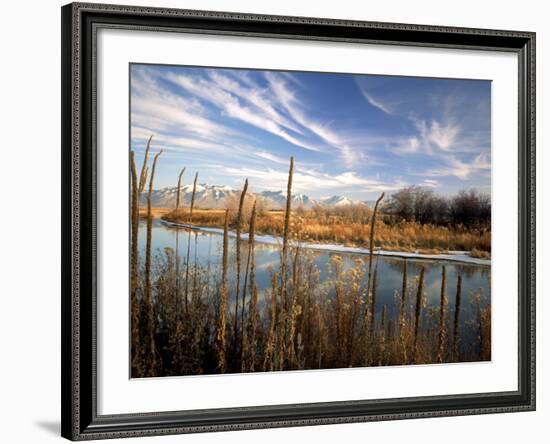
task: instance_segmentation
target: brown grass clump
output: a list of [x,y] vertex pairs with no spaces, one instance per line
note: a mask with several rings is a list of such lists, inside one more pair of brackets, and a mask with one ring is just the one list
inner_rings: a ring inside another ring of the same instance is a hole
[[491,256],[490,252],[481,250],[475,247],[474,247],[470,253],[470,256],[476,258],[486,259],[490,259],[492,257]]

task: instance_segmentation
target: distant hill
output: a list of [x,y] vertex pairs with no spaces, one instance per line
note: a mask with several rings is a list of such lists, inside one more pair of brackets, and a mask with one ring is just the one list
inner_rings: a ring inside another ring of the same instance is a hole
[[[233,202],[238,201],[240,194],[240,190],[236,190],[227,186],[203,184],[197,184],[195,199],[195,207],[205,209],[221,209],[226,208]],[[332,207],[342,207],[354,205],[368,205],[368,203],[336,195],[316,200],[304,194],[298,193],[292,195],[292,204],[293,208],[301,208],[309,209],[317,205]],[[286,205],[286,192],[282,191],[264,191],[260,193],[250,193],[260,200],[265,208],[275,210],[280,209],[284,209]],[[167,187],[152,191],[152,205],[155,207],[171,207],[175,206],[177,193],[177,187]],[[192,192],[193,186],[189,184],[181,187],[180,206],[189,206],[191,201]],[[146,205],[146,193],[142,193],[141,204]]]

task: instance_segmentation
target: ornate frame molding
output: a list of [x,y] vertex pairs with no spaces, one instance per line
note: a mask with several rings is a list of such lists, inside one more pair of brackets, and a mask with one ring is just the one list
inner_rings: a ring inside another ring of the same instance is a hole
[[[79,440],[326,424],[524,411],[535,410],[535,85],[535,33],[526,32],[295,17],[77,3],[62,7],[62,322],[62,436],[72,440]],[[100,27],[179,32],[195,32],[274,38],[304,39],[516,52],[519,64],[519,262],[519,388],[517,392],[492,393],[366,401],[355,401],[139,414],[97,415],[97,399],[95,366],[96,330],[96,247],[95,119],[96,115],[95,56],[96,30]]]

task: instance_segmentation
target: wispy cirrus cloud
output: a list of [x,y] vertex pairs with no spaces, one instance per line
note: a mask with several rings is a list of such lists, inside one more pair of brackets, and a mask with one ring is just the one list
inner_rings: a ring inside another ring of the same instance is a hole
[[[242,103],[236,95],[229,92],[219,85],[217,82],[198,77],[194,77],[183,74],[169,74],[166,78],[181,87],[187,91],[216,106],[228,115],[228,116],[239,120],[280,137],[293,145],[310,150],[317,151],[322,151],[319,147],[302,140],[298,137],[291,134],[279,123],[274,119],[266,116],[265,111],[261,112]],[[263,101],[261,94],[257,94],[253,97],[251,93],[247,93],[247,100],[251,103]],[[274,112],[273,108],[268,108]]]
[[204,107],[196,100],[177,95],[162,87],[157,79],[146,71],[139,71],[132,76],[131,81],[132,94],[131,99],[131,137],[134,141],[144,143],[152,134],[156,143],[162,143],[165,149],[185,148],[196,149],[216,149],[230,141],[245,140],[251,137],[228,126],[215,121],[209,117]]
[[[178,164],[201,166],[201,178],[206,181],[234,185],[245,177],[251,178],[251,186],[267,189],[285,189],[290,155],[296,157],[295,184],[297,190],[315,196],[333,194],[332,190],[354,198],[371,198],[380,191],[390,191],[405,184],[417,184],[437,190],[449,190],[468,185],[485,186],[490,168],[490,89],[485,84],[446,80],[270,71],[141,65],[133,65],[131,73],[131,143],[139,157],[142,153],[147,139],[154,133],[154,146],[181,158]],[[159,165],[159,179],[173,182],[174,168],[169,163]]]
[[268,152],[256,152],[254,153],[257,157],[282,165],[287,165],[289,164],[289,160],[285,158],[278,156]]
[[423,172],[422,175],[433,177],[439,177],[454,176],[462,180],[466,180],[474,173],[482,171],[489,171],[491,167],[491,163],[484,154],[479,154],[470,162],[466,162],[459,159],[455,155],[446,156],[445,161],[446,165]]
[[443,123],[436,120],[431,120],[429,123],[424,120],[419,120],[413,119],[421,137],[424,141],[425,145],[429,151],[436,149],[442,150],[447,152],[453,148],[459,139],[460,132],[460,128],[457,124],[450,122]]
[[[352,171],[348,171],[334,175],[307,168],[302,168],[297,162],[293,180],[293,188],[295,192],[302,193],[320,191],[324,191],[329,193],[347,189],[354,188],[356,192],[371,192],[390,191],[397,190],[406,184],[402,181],[386,182],[380,180],[362,177]],[[264,189],[275,190],[284,189],[288,180],[288,169],[266,168],[229,167],[224,169],[224,173],[236,177],[246,177],[253,180],[254,183]]]
[[370,105],[371,105],[385,113],[391,116],[392,112],[387,104],[385,104],[380,100],[375,99],[372,95],[367,93],[362,87],[359,87],[362,94]]
[[308,116],[301,101],[297,97],[295,92],[288,87],[288,83],[281,74],[270,72],[266,72],[265,76],[273,92],[277,99],[287,111],[301,126],[315,134],[326,143],[335,149],[340,152],[345,164],[349,166],[358,159],[356,150],[347,142],[346,138],[330,128],[328,123],[322,123]]

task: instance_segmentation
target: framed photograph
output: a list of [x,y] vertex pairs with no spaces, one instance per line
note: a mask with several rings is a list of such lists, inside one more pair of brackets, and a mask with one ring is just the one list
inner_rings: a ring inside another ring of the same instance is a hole
[[73,3],[62,7],[62,436],[76,440],[523,411],[535,409],[535,34],[525,32]]

